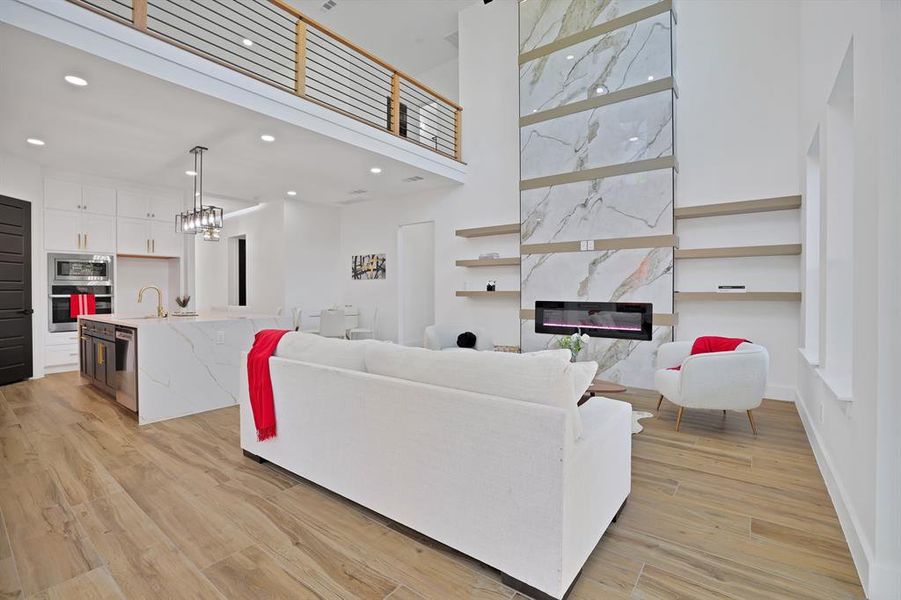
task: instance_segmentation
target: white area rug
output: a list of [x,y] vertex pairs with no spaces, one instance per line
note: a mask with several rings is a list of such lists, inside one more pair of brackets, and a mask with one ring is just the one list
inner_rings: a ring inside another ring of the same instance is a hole
[[648,418],[653,416],[653,413],[645,411],[636,411],[632,410],[632,435],[637,434],[643,430],[643,426],[639,422],[640,419]]

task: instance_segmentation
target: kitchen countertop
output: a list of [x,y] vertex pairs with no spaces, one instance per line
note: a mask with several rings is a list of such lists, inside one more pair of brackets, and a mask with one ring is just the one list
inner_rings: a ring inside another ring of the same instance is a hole
[[275,319],[274,315],[215,312],[201,312],[196,316],[170,316],[165,318],[134,316],[125,316],[116,314],[108,315],[83,315],[78,318],[88,320],[135,328],[140,328],[148,326],[163,324],[175,324],[224,321],[265,319]]

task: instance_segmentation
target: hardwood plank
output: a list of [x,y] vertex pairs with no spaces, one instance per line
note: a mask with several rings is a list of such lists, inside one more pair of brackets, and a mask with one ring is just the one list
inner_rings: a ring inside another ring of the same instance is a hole
[[297,579],[282,567],[270,556],[256,546],[250,546],[205,569],[204,573],[226,598],[265,598],[274,600],[319,599],[319,595],[305,584],[302,579]]
[[125,598],[116,582],[105,567],[101,567],[88,572],[51,587],[29,598],[35,600],[66,600],[76,598],[80,600],[116,600]]
[[[438,543],[270,465],[253,463],[240,453],[236,407],[139,428],[133,419],[67,372],[0,389],[0,437],[6,436],[0,479],[0,592],[13,597],[42,592],[44,597],[89,595],[92,583],[108,583],[103,569],[127,598],[240,598],[262,578],[277,582],[272,595],[313,593],[326,598],[512,598],[515,593],[499,583],[499,573]],[[667,402],[633,439],[633,484],[630,500],[616,525],[610,527],[588,560],[570,598],[730,597],[743,599],[842,600],[864,596],[835,513],[794,405],[766,400],[755,413],[761,434],[753,437],[742,414],[723,417],[721,411],[687,411],[680,433],[673,430],[675,409]],[[631,390],[617,396],[641,410],[655,410],[657,395],[649,391]],[[93,483],[100,469],[114,478],[111,488]],[[217,583],[235,592],[220,591],[209,579],[218,577]]]
[[63,495],[57,484],[48,472],[42,471],[10,479],[0,489],[0,507],[6,523],[10,544],[23,590],[27,594],[32,594],[102,565],[100,558],[76,522],[73,514],[65,503]]

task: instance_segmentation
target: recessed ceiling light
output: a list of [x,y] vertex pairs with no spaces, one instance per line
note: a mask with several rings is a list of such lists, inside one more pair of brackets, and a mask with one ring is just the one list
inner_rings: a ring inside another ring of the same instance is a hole
[[39,146],[43,146],[46,144],[43,140],[35,138],[29,138],[25,141],[30,144],[32,145]]
[[536,113],[538,112],[538,109],[532,109],[534,110],[531,112]]
[[79,87],[83,87],[88,85],[87,81],[80,77],[73,75],[68,75],[64,77],[66,82],[72,85]]
[[572,56],[571,54],[566,56],[566,60],[573,60],[575,58],[573,54]]
[[185,174],[192,177],[197,175],[197,172],[192,170],[187,170],[186,169]]
[[275,137],[269,134],[264,134],[260,136],[260,139],[265,142],[273,142],[275,141]]
[[654,80],[654,76],[652,75],[648,76],[648,81],[652,81]]
[[378,174],[382,172],[382,169],[378,167],[372,167],[370,170],[370,172],[374,174]]
[[632,136],[634,137],[630,137],[629,140],[631,142],[636,142],[640,138]]
[[609,90],[605,86],[601,85],[596,88],[596,94],[600,95],[604,95],[608,93]]
[[287,190],[287,195],[292,196],[296,196],[297,194],[297,192],[293,190],[289,190],[288,192]]
[[253,41],[245,38],[245,39],[242,40],[243,45],[244,45],[247,47],[252,47],[253,45]]

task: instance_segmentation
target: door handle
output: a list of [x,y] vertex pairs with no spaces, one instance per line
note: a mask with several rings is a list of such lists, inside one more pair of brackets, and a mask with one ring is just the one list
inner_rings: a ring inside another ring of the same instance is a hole
[[34,309],[30,308],[19,310],[20,314],[26,315],[30,315],[34,313]]

